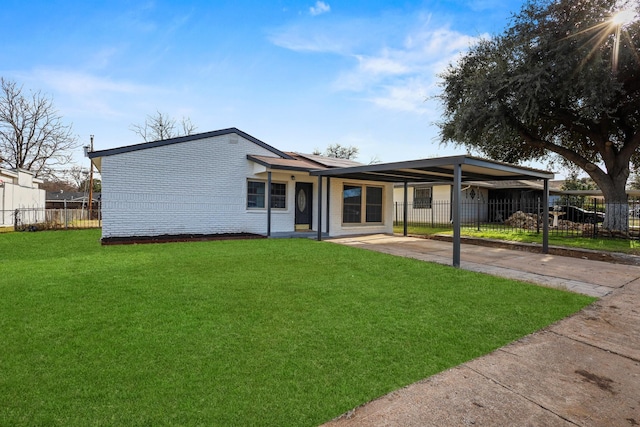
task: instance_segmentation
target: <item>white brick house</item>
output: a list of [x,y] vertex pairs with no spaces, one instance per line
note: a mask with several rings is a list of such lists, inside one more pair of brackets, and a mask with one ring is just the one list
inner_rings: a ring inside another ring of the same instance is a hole
[[[88,155],[101,173],[102,183],[102,239],[175,235],[199,235],[247,233],[266,235],[304,230],[318,230],[318,177],[308,175],[310,171],[358,165],[354,162],[281,151],[235,128],[230,128],[206,133],[92,152]],[[322,187],[323,207],[321,231],[333,236],[337,235],[393,232],[393,184],[331,178],[327,187],[327,178],[322,178],[325,183]]]

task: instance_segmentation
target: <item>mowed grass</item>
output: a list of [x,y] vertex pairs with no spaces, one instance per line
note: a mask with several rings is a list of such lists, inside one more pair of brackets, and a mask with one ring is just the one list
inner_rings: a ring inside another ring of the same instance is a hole
[[310,426],[320,424],[366,401],[486,353],[581,309],[594,299],[583,296],[325,242],[299,239],[228,241],[112,246],[99,245],[99,230],[2,234],[0,238],[0,425],[112,426],[185,425]]

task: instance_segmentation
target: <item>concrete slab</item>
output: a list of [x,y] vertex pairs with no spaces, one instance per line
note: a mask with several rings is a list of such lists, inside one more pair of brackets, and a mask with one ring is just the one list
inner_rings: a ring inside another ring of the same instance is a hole
[[324,424],[324,427],[355,427],[400,426],[405,427],[444,426],[573,426],[574,425],[524,397],[514,393],[489,378],[462,366],[447,371],[389,394],[358,408],[338,419]]
[[548,331],[538,333],[499,350],[488,356],[469,362],[466,367],[500,384],[512,392],[577,425],[594,426],[622,426],[640,422],[640,363],[602,349],[578,342],[570,338]]
[[514,266],[512,259],[498,260],[492,263],[497,266],[513,268],[523,271],[551,276],[558,277],[614,288],[618,288],[640,276],[640,268],[631,266],[621,269],[619,264],[612,264],[600,261],[596,261],[540,254],[526,253],[520,259],[521,265]]
[[[601,300],[586,308],[579,313],[549,328],[549,330],[558,334],[571,337],[575,340],[640,362],[640,290],[625,288]],[[635,288],[640,287],[640,280],[634,282]]]

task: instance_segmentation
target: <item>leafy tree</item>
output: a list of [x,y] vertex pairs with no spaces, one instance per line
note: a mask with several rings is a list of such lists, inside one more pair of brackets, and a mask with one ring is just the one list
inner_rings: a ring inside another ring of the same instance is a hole
[[[607,212],[604,228],[625,233],[628,229],[627,198],[625,188],[631,165],[640,163],[640,62],[640,29],[637,17],[640,12],[640,2],[629,2],[632,12],[625,15],[616,15],[619,10],[617,0],[529,0],[512,20],[503,34],[481,41],[443,73],[443,91],[441,98],[444,108],[444,120],[439,124],[443,141],[470,147],[491,158],[509,162],[517,162],[538,159],[559,160],[561,164],[584,170],[604,193]],[[635,21],[620,20],[620,16],[631,17],[635,16]]]
[[50,172],[56,166],[67,164],[71,161],[72,150],[79,146],[77,139],[72,133],[72,126],[64,124],[61,117],[56,110],[52,100],[39,91],[24,94],[22,85],[18,87],[17,83],[0,77],[0,165],[11,168],[20,168],[34,172],[37,178]]
[[[94,178],[93,181],[93,193],[100,193],[101,191],[101,180],[99,179]],[[84,182],[82,182],[78,189],[80,191],[84,191],[88,192],[89,190],[89,181],[88,179]]]
[[[583,177],[579,179],[577,173],[574,172],[569,175],[561,187],[561,190],[567,191],[576,190],[597,190],[598,188],[591,178]],[[564,195],[560,199],[560,203],[564,205],[577,205],[581,207],[585,206],[586,196]]]
[[147,117],[144,124],[132,124],[129,129],[140,136],[145,142],[169,139],[193,134],[197,128],[191,121],[190,118],[183,117],[179,122],[165,114],[157,111],[155,115]]
[[317,149],[314,150],[313,154],[318,155],[323,155],[329,157],[344,159],[348,159],[352,160],[356,158],[359,152],[359,148],[352,146],[343,146],[337,143],[328,146],[324,153],[321,152]]

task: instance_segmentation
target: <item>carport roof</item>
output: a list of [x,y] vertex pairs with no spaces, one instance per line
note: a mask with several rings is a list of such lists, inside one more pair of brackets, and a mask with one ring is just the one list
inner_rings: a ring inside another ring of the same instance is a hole
[[454,168],[459,165],[462,173],[461,178],[463,182],[470,181],[536,179],[553,179],[555,175],[551,172],[494,161],[488,160],[466,155],[454,156],[398,162],[376,164],[311,171],[310,175],[332,177],[339,177],[344,179],[365,180],[387,182],[452,182],[454,178]]

